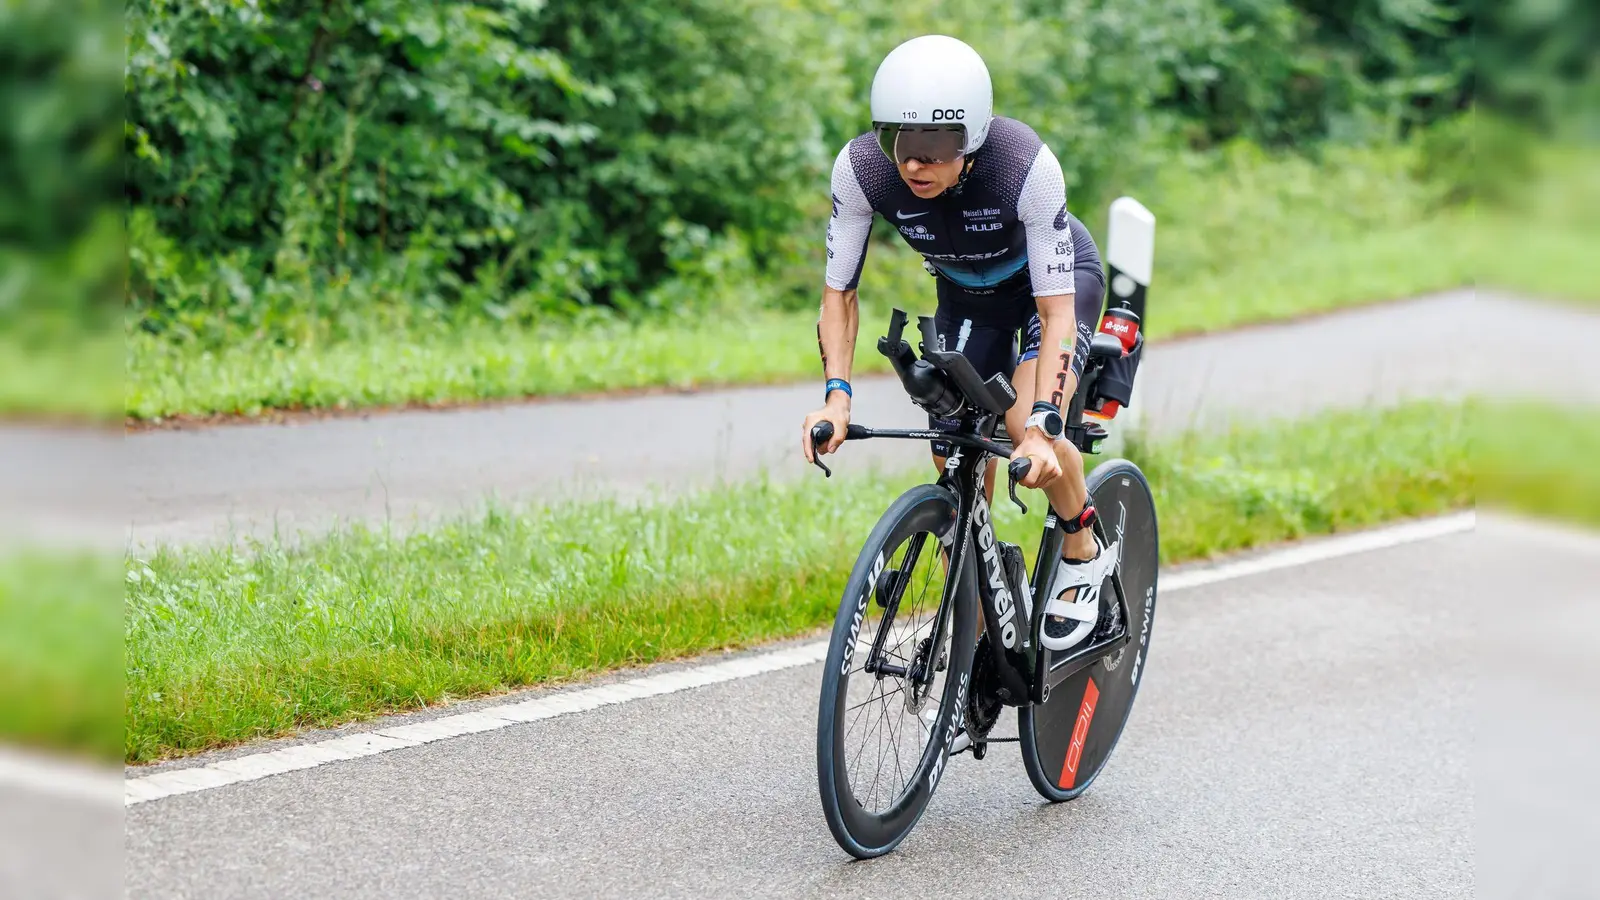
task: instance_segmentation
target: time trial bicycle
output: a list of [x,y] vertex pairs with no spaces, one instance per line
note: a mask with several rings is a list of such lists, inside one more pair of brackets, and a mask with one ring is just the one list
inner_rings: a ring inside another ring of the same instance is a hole
[[[1097,541],[1118,548],[1121,557],[1101,590],[1100,618],[1083,642],[1060,652],[1043,647],[1041,636],[1065,532],[1059,510],[1047,510],[1033,574],[1029,577],[1020,547],[996,539],[984,477],[991,458],[1007,459],[1012,445],[995,435],[1017,394],[1002,373],[984,382],[964,355],[939,350],[932,318],[919,316],[921,360],[902,338],[907,316],[897,309],[879,346],[915,403],[938,418],[960,421],[958,430],[881,430],[850,424],[845,440],[890,439],[944,441],[953,447],[938,481],[910,488],[890,505],[866,540],[843,592],[825,664],[818,716],[817,766],[822,804],[830,830],[845,852],[862,859],[889,853],[910,833],[929,803],[952,756],[968,750],[981,760],[991,743],[1018,742],[1033,787],[1049,801],[1068,801],[1084,793],[1104,767],[1129,717],[1148,653],[1157,595],[1158,533],[1155,507],[1146,477],[1132,461],[1118,458],[1101,463],[1087,475]],[[1106,363],[1126,353],[1117,337],[1102,333],[1094,336],[1084,373],[1067,412],[1065,436],[1086,453],[1095,453],[1108,432],[1082,415]],[[990,732],[1007,706],[1017,708],[1018,738],[991,738]],[[1031,462],[1022,458],[1008,465],[1010,498],[1027,514],[1015,491]],[[810,433],[818,448],[833,437],[832,423],[821,422]]]

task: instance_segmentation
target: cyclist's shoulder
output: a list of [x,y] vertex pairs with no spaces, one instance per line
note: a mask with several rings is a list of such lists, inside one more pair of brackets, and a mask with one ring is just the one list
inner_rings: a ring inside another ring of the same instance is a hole
[[1020,201],[1023,188],[1041,155],[1049,152],[1043,141],[1031,127],[1018,120],[996,116],[991,122],[989,131],[972,176],[974,188],[1013,208]]
[[855,173],[866,173],[885,166],[894,168],[879,148],[876,136],[872,131],[866,131],[847,141],[835,157],[835,168],[847,168]]
[[846,188],[853,194],[858,188],[861,195],[874,210],[880,210],[884,205],[904,200],[905,188],[897,168],[880,149],[875,133],[868,131],[847,142],[835,159],[833,181],[836,194],[843,185],[854,184],[855,188]]
[[992,137],[997,135],[1043,142],[1037,132],[1031,125],[1018,119],[998,115],[991,118],[989,134]]
[[985,140],[984,149],[989,150],[996,156],[1013,157],[1020,161],[1032,161],[1046,145],[1035,129],[1026,123],[1019,120],[996,115],[991,121],[989,130]]

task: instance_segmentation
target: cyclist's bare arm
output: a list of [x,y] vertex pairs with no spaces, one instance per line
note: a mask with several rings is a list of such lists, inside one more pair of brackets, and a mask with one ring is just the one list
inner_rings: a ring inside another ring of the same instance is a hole
[[1077,385],[1077,377],[1072,370],[1072,362],[1076,351],[1075,342],[1078,331],[1074,294],[1068,293],[1036,298],[1042,329],[1042,338],[1038,356],[1040,363],[1036,379],[1034,397],[1038,400],[1047,400],[1064,413],[1071,401]]
[[[849,382],[859,327],[859,307],[857,290],[853,288],[844,290],[825,285],[817,329],[819,346],[825,379],[839,379]],[[815,460],[810,437],[811,428],[820,421],[830,421],[834,426],[834,437],[822,449],[825,454],[836,451],[845,438],[850,412],[850,395],[838,390],[828,393],[824,407],[810,414],[805,420],[802,437],[803,452],[808,462]]]
[[[832,211],[826,234],[826,269],[818,330],[818,338],[825,379],[839,379],[848,383],[852,367],[859,322],[857,287],[866,252],[874,213],[851,167],[848,143],[836,158],[831,180]],[[809,463],[815,460],[809,431],[819,421],[830,421],[834,427],[834,437],[821,449],[826,453],[833,453],[845,439],[850,413],[850,395],[847,389],[826,391],[825,406],[806,417],[802,437],[803,454]]]
[[826,379],[838,378],[849,381],[859,326],[859,312],[858,293],[856,289],[841,290],[824,286],[818,326],[819,349]]
[[[1038,297],[1037,302],[1043,333],[1034,385],[1034,398],[1048,401],[1063,411],[1069,407],[1077,387],[1077,377],[1072,370],[1076,337],[1078,333],[1074,295],[1070,293]],[[1026,446],[1017,448],[1032,456],[1048,447],[1053,461],[1059,465],[1059,477],[1054,477],[1042,486],[1053,507],[1069,515],[1082,508],[1088,497],[1081,454],[1069,440],[1060,440],[1050,443],[1038,429],[1028,429],[1024,439]],[[1063,549],[1071,557],[1076,559],[1093,557],[1093,536],[1086,530],[1068,536]],[[1032,482],[1036,472],[1031,471],[1024,483]],[[1033,470],[1041,469],[1040,460],[1036,459]]]

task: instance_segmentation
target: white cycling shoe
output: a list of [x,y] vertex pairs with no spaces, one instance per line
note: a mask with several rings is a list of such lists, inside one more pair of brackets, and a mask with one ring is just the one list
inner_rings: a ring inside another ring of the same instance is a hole
[[[1046,602],[1044,611],[1046,618],[1040,634],[1040,644],[1052,651],[1068,650],[1080,643],[1092,632],[1100,617],[1102,590],[1105,582],[1116,568],[1120,554],[1120,542],[1113,542],[1109,545],[1099,545],[1097,538],[1098,554],[1092,561],[1076,564],[1059,561],[1052,598]],[[1071,601],[1062,598],[1075,590]]]

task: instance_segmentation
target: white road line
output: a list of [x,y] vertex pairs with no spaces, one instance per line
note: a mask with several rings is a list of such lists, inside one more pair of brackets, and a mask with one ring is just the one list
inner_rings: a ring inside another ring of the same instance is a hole
[[[259,779],[466,735],[588,711],[605,706],[722,683],[820,662],[827,654],[828,641],[820,640],[760,654],[487,708],[470,712],[236,758],[199,767],[168,771],[126,780],[124,801],[127,806]],[[1472,530],[1475,514],[1465,513],[1320,540],[1213,567],[1178,572],[1160,579],[1159,592],[1163,594]],[[0,781],[4,781],[4,758],[0,756]]]
[[1476,522],[1476,513],[1469,512],[1422,520],[1343,536],[1317,540],[1238,561],[1200,569],[1189,569],[1158,579],[1158,594],[1166,593],[1386,548],[1472,530]]
[[114,803],[123,784],[118,770],[114,768],[99,768],[86,764],[0,746],[0,787],[17,787],[29,792],[59,798],[87,801],[98,804]]

